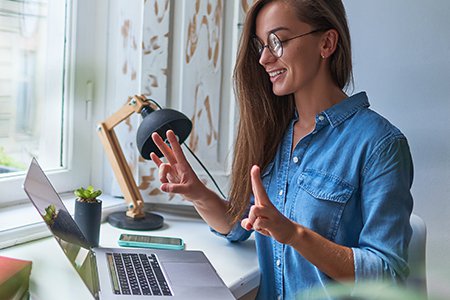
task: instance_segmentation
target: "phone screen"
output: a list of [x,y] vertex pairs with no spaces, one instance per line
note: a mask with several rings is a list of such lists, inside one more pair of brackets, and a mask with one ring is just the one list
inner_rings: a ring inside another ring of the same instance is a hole
[[120,238],[121,241],[137,242],[146,243],[159,244],[180,245],[182,244],[182,240],[178,238],[162,237],[154,236],[136,235],[126,234],[122,234]]

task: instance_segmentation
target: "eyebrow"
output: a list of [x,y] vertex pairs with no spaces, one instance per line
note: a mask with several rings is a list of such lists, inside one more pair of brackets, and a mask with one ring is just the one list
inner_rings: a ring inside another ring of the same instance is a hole
[[[266,37],[272,33],[276,33],[276,32],[285,30],[286,31],[292,31],[289,28],[281,26],[277,27],[276,27],[270,30],[266,33]],[[259,39],[260,41],[261,39],[256,35],[255,33],[255,37]]]
[[270,30],[267,34],[274,33],[275,33],[279,31],[285,30],[288,31],[292,31],[289,28],[281,26],[277,27],[276,27]]

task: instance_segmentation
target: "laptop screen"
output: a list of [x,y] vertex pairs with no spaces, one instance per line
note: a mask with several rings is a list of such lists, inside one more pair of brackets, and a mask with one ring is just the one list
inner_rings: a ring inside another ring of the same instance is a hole
[[98,278],[96,266],[95,257],[86,239],[63,203],[47,177],[35,159],[33,158],[27,173],[23,186],[26,193],[31,201],[42,217],[62,249],[66,256],[79,274],[91,292],[95,297],[98,293]]

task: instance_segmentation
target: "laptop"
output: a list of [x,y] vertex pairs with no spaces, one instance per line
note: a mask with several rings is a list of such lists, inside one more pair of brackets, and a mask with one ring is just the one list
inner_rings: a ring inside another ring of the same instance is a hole
[[27,173],[23,186],[27,195],[44,220],[66,256],[86,285],[95,299],[158,299],[162,300],[183,299],[235,299],[206,257],[202,251],[159,250],[130,248],[104,248],[100,247],[92,248],[61,200],[37,161],[33,158]]

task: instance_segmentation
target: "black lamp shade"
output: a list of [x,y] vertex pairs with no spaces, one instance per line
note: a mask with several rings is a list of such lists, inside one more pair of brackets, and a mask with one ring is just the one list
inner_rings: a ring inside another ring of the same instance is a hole
[[154,152],[158,157],[162,157],[163,155],[153,141],[151,137],[152,133],[156,132],[161,136],[163,140],[166,140],[166,134],[167,130],[173,130],[176,136],[178,137],[180,144],[184,142],[189,135],[192,129],[192,122],[182,113],[172,109],[166,109],[153,110],[149,107],[145,107],[141,113],[144,118],[137,131],[137,146],[140,153],[144,159],[150,160],[150,153]]

